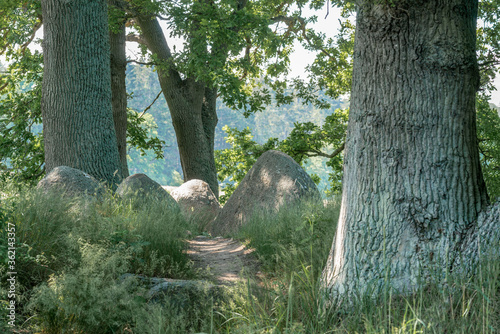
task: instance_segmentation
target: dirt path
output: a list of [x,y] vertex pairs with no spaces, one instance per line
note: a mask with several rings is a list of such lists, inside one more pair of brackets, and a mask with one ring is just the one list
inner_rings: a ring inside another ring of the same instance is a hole
[[219,237],[213,238],[199,236],[189,241],[189,248],[187,252],[193,261],[196,268],[206,269],[212,279],[219,284],[234,284],[246,275],[255,276],[258,271],[258,263],[252,253],[254,249],[249,249],[236,240]]

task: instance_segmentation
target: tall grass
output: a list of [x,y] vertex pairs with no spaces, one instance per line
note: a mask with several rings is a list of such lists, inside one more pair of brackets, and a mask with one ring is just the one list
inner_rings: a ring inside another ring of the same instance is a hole
[[412,294],[401,296],[388,293],[375,297],[362,295],[354,305],[336,305],[328,309],[321,304],[322,298],[319,279],[331,246],[338,216],[339,206],[334,200],[325,208],[308,204],[280,211],[276,216],[256,215],[237,235],[254,248],[267,274],[264,282],[265,292],[246,293],[246,297],[240,297],[233,310],[225,313],[226,322],[222,328],[227,333],[247,332],[258,333],[500,333],[500,261],[487,261],[483,264],[480,274],[471,279],[455,274],[443,285],[429,284]]
[[[331,246],[339,211],[339,204],[334,201],[325,206],[308,203],[283,209],[275,215],[256,215],[234,236],[255,249],[263,274],[260,280],[250,277],[236,286],[227,288],[223,298],[217,299],[207,293],[189,293],[189,306],[178,308],[167,300],[162,304],[149,304],[143,289],[132,278],[124,279],[122,274],[128,272],[160,277],[190,278],[195,276],[185,252],[186,231],[192,228],[180,215],[178,211],[153,200],[143,207],[137,208],[108,194],[100,202],[83,199],[69,199],[57,194],[47,195],[30,190],[3,196],[0,209],[2,228],[8,222],[15,222],[17,230],[17,265],[19,284],[19,302],[22,312],[19,316],[19,328],[27,332],[61,333],[316,333],[500,333],[500,261],[485,261],[478,276],[467,279],[453,273],[443,285],[430,284],[409,295],[362,296],[352,305],[336,305],[324,308],[320,285],[320,277]],[[4,255],[2,251],[0,301],[6,302]],[[1,229],[0,250],[6,250],[5,228]],[[0,320],[0,332],[6,328]],[[5,320],[3,307],[0,316]]]
[[[182,217],[178,209],[153,200],[139,208],[135,208],[128,202],[122,201],[108,192],[100,201],[90,198],[69,198],[60,193],[43,193],[33,188],[20,191],[4,192],[1,202],[1,229],[0,234],[1,264],[0,273],[2,292],[2,300],[6,300],[5,296],[7,265],[6,251],[7,247],[6,224],[11,223],[16,225],[16,267],[18,283],[17,288],[18,310],[22,310],[34,296],[35,290],[38,300],[53,301],[60,299],[77,303],[78,299],[72,299],[67,297],[88,284],[98,287],[97,280],[111,282],[110,289],[118,287],[113,282],[126,271],[138,274],[175,278],[193,277],[194,273],[191,262],[185,253],[187,232],[191,227]],[[99,269],[98,262],[109,257],[114,260],[107,266],[117,265],[115,269],[104,275],[90,269],[93,262]],[[50,309],[44,301],[38,308],[32,301],[30,310],[24,310],[26,318],[30,318],[35,310]],[[95,298],[94,293],[101,293],[97,297],[104,298],[106,289],[103,285],[101,289],[89,291],[89,299]],[[50,294],[39,294],[49,290],[53,292],[54,299],[45,298]],[[72,302],[64,304],[71,309]],[[112,315],[113,311],[100,313]],[[19,313],[18,320],[24,318]],[[62,309],[59,304],[55,309]],[[85,269],[87,274],[81,274]],[[107,304],[112,305],[108,299]]]

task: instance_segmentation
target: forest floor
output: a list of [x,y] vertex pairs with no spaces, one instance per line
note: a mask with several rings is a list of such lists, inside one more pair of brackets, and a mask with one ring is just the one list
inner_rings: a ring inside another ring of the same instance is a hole
[[193,239],[188,241],[189,245],[187,252],[194,263],[195,268],[205,271],[209,278],[217,284],[227,285],[231,285],[248,278],[259,279],[262,274],[259,270],[259,264],[253,252],[254,250],[248,248],[239,241],[232,239],[218,237],[212,238],[204,236],[198,236]]

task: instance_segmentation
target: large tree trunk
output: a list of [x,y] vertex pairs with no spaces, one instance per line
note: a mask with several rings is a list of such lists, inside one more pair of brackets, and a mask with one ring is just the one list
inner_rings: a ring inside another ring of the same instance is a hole
[[[352,93],[345,156],[342,202],[337,232],[323,276],[323,285],[332,298],[337,296],[351,297],[388,286],[402,292],[411,290],[432,278],[441,278],[433,269],[451,270],[465,244],[467,234],[476,229],[478,215],[488,207],[488,199],[479,164],[475,119],[475,95],[479,80],[478,67],[475,54],[477,1],[469,0],[428,1],[407,0],[396,1],[393,6],[378,4],[368,0],[358,2]],[[498,207],[490,212],[489,229],[498,224]]]
[[217,118],[215,105],[217,96],[217,89],[208,87],[203,83],[191,78],[182,79],[177,71],[167,65],[172,57],[161,28],[155,18],[148,16],[137,16],[137,20],[148,48],[163,64],[157,67],[159,81],[171,114],[173,124],[176,134],[179,151],[185,181],[193,179],[200,179],[208,183],[214,193],[218,198],[218,185],[214,154],[214,135],[217,122]]
[[121,170],[112,115],[107,5],[106,0],[75,0],[71,1],[43,0],[42,5],[44,24],[44,71],[42,93],[42,109],[46,167],[47,173],[56,166],[65,165],[82,170],[99,179],[114,184],[119,181]]
[[[125,19],[123,23],[119,24],[119,30],[115,32],[110,30],[109,34],[110,38],[110,49],[111,79],[112,103],[114,125],[117,138],[117,144],[120,160],[122,172],[122,177],[125,178],[129,176],[127,160],[127,97],[125,80],[126,76],[126,67],[127,63],[125,45],[126,38],[125,29]],[[119,10],[123,10],[121,0],[109,0],[109,4],[115,7]]]

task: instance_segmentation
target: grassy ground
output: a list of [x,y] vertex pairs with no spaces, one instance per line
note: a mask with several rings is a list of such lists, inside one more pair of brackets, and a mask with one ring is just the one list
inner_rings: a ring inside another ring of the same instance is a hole
[[[363,298],[352,307],[341,306],[325,309],[321,302],[319,279],[331,246],[339,209],[338,203],[332,202],[326,207],[306,204],[282,210],[275,216],[264,215],[255,217],[235,236],[255,249],[265,275],[262,282],[250,280],[231,289],[229,298],[217,301],[209,298],[200,299],[191,306],[179,309],[167,304],[150,304],[144,297],[144,291],[131,279],[120,279],[124,273],[176,278],[196,278],[197,274],[184,253],[187,230],[193,231],[193,226],[183,220],[178,211],[153,201],[139,209],[110,195],[102,202],[73,200],[57,195],[46,196],[33,190],[15,191],[3,190],[8,193],[1,199],[0,219],[2,230],[0,237],[1,284],[0,301],[7,307],[7,228],[9,222],[16,224],[17,330],[36,333],[315,333],[500,333],[500,262],[485,263],[479,276],[469,280],[451,276],[446,286],[426,286],[412,295],[394,296],[388,293],[377,298]],[[1,308],[0,333],[8,329],[5,321],[8,310]]]

